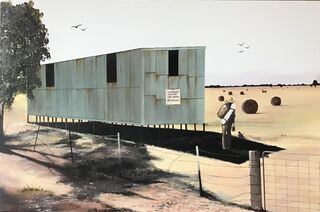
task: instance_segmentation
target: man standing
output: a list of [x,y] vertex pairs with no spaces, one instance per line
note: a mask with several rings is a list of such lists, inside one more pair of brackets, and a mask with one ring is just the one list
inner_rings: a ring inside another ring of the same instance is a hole
[[236,107],[231,98],[231,100],[226,102],[220,109],[217,115],[218,115],[219,118],[221,118],[222,130],[222,148],[225,149],[230,149],[231,147],[231,138],[232,140],[231,130],[234,131],[235,129],[234,125],[235,123],[235,111]]

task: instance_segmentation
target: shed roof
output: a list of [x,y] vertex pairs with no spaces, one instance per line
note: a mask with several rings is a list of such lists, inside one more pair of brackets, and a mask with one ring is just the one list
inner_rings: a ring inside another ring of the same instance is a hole
[[70,61],[72,60],[83,59],[98,56],[100,56],[112,53],[119,53],[131,51],[140,50],[146,51],[163,50],[173,50],[190,49],[204,49],[207,47],[203,46],[184,46],[182,47],[148,47],[136,48],[132,49],[124,50],[113,52],[109,52],[102,54],[93,55],[84,57],[75,58],[66,60],[56,61],[46,61],[40,64],[42,64],[42,65],[54,63],[60,63]]

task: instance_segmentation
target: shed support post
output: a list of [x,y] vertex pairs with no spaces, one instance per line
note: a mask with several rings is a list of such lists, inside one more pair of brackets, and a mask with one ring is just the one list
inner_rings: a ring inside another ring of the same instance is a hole
[[203,132],[205,132],[205,123],[203,123]]
[[174,124],[172,124],[172,129],[174,129]]
[[182,124],[180,124],[180,130],[182,130]]
[[124,132],[123,139],[126,139],[127,137],[127,124],[124,124]]
[[249,155],[250,177],[250,186],[251,202],[251,206],[254,210],[258,210],[258,211],[262,210],[262,194],[261,181],[260,162],[260,155],[259,151],[249,151]]
[[140,130],[140,142],[143,142],[143,125],[141,125]]
[[38,116],[36,116],[36,123],[38,123]]
[[194,124],[194,131],[196,131],[196,124]]
[[111,123],[111,133],[113,136],[114,132],[114,127],[112,121]]
[[185,130],[188,130],[187,124],[185,124]]
[[29,114],[27,114],[27,123],[31,123],[29,121]]
[[158,143],[160,141],[161,137],[161,125],[159,125],[158,132]]

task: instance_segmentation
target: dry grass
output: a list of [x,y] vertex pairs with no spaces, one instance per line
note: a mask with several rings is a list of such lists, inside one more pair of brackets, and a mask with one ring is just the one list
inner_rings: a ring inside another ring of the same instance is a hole
[[48,190],[46,190],[41,187],[32,187],[28,185],[27,185],[19,191],[22,193],[27,194],[34,194],[49,195],[53,195],[53,192],[52,192]]

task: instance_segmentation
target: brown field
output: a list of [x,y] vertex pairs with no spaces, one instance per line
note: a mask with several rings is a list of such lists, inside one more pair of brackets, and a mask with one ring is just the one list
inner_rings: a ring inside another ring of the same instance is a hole
[[[206,89],[205,97],[206,99],[205,111],[206,122],[210,125],[210,129],[214,131],[221,131],[218,118],[217,120],[216,112],[221,104],[217,100],[219,95],[224,95],[225,98],[232,97],[236,102],[237,107],[236,118],[236,132],[240,131],[247,137],[260,142],[276,145],[285,148],[289,151],[308,153],[320,153],[320,126],[319,122],[320,118],[320,88],[308,87],[268,87],[266,88],[248,88],[248,92],[245,88],[240,88]],[[250,115],[246,114],[241,111],[241,104],[247,99],[253,99],[257,101],[259,106],[257,114]],[[277,107],[270,104],[272,96],[279,96],[282,100],[282,105]],[[233,96],[227,95],[229,90],[233,90]],[[244,91],[246,95],[239,95],[240,91]],[[267,93],[262,93],[262,89],[267,90]],[[224,94],[223,90],[227,91]]]
[[[227,100],[231,96],[237,105],[236,116],[236,130],[233,135],[237,137],[239,130],[247,139],[284,148],[285,150],[271,155],[266,161],[266,172],[271,176],[266,179],[267,193],[272,193],[267,198],[267,208],[273,211],[314,211],[320,210],[320,188],[319,184],[320,170],[319,157],[310,155],[320,155],[320,108],[320,88],[308,87],[268,87],[264,88],[233,88],[205,89],[206,102],[205,107],[206,130],[220,132],[221,128],[216,114],[221,104],[218,100],[219,95],[224,95]],[[145,186],[137,187],[132,190],[141,196],[134,196],[126,195],[119,193],[103,193],[98,198],[100,202],[87,202],[76,198],[69,201],[64,200],[62,208],[66,210],[86,210],[90,208],[102,208],[103,202],[113,208],[128,208],[139,211],[157,210],[176,211],[190,211],[194,210],[209,211],[215,209],[219,211],[240,211],[237,207],[223,205],[214,201],[210,201],[199,198],[197,193],[182,186],[173,187],[168,184],[151,184]],[[0,209],[6,210],[17,203],[13,196],[18,196],[19,201],[29,199],[17,192],[27,186],[40,187],[51,192],[56,196],[69,195],[74,189],[73,184],[60,182],[63,175],[55,170],[34,162],[31,158],[46,162],[50,161],[55,164],[64,164],[67,160],[61,157],[49,156],[45,157],[41,154],[19,150],[13,150],[14,155],[4,151],[0,152],[0,170],[2,174],[0,178]],[[201,157],[204,188],[214,193],[223,200],[245,205],[250,203],[248,168],[248,162],[238,165],[218,160]],[[180,181],[193,185],[197,188],[196,158],[192,155],[147,145],[148,152],[157,159],[151,159],[152,166],[167,171],[182,174],[189,177],[184,178]],[[26,102],[24,96],[19,96],[16,100],[11,111],[6,111],[5,118],[5,126],[6,134],[10,136],[17,135],[14,145],[24,142],[32,144],[35,136],[36,125],[26,124]],[[66,132],[62,130],[51,130],[49,134],[41,134],[41,142],[49,145],[64,137]],[[246,114],[241,111],[241,103],[247,99],[255,99],[259,105],[258,113],[251,115]],[[297,170],[292,170],[293,174],[308,172],[308,182],[304,182],[300,174],[296,180],[287,175],[287,169],[297,165]],[[271,201],[276,190],[270,190],[279,185],[286,185],[285,193],[278,192],[277,202]],[[42,147],[43,152],[51,151],[52,155],[61,155],[69,149],[48,149]],[[279,96],[282,100],[282,105],[277,107],[271,105],[270,101],[273,96]],[[75,142],[79,144],[90,140],[89,144],[96,148],[89,137],[84,136]],[[304,188],[307,184],[309,189],[301,191],[299,186],[293,191],[287,186],[291,184],[297,184]],[[298,196],[297,200],[289,199],[289,193]],[[281,182],[281,177],[284,173],[286,182]],[[319,179],[318,182],[311,183],[312,179]],[[228,91],[233,91],[233,96],[228,95]],[[216,178],[217,174],[226,178]],[[240,91],[244,91],[245,95],[240,95]],[[273,165],[280,163],[279,168]],[[266,90],[266,93],[262,93],[262,89]],[[286,172],[281,167],[286,167]],[[196,129],[202,129],[200,125]],[[161,190],[160,194],[156,191]],[[304,164],[307,160],[308,164]]]
[[[320,102],[320,88],[310,87],[266,87],[262,88],[236,88],[206,89],[206,122],[210,125],[209,129],[216,131],[220,130],[219,120],[216,117],[216,112],[219,108],[218,96],[223,95],[227,98],[232,97],[236,102],[237,107],[236,118],[236,131],[234,135],[239,131],[247,138],[256,141],[284,148],[285,150],[273,154],[268,158],[265,159],[267,209],[274,211],[320,211],[320,205],[320,110],[319,106]],[[250,115],[246,114],[241,111],[241,105],[247,99],[253,99],[257,101],[259,106],[257,114]],[[271,106],[271,98],[278,95],[282,101],[281,106]],[[230,90],[234,93],[232,96],[226,94]],[[244,91],[245,95],[240,95],[240,91]],[[266,93],[261,92],[266,89]]]

